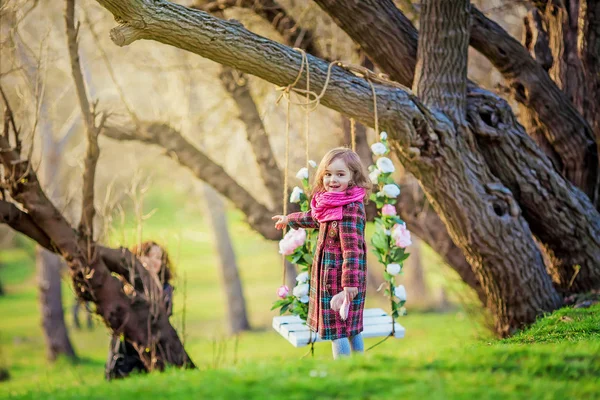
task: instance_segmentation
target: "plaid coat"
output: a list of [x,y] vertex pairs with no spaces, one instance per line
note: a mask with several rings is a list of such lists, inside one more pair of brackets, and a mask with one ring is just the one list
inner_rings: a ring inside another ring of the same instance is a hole
[[[302,213],[293,213],[288,216],[289,226],[293,228],[319,228],[319,234],[310,279],[309,306],[307,324],[311,330],[317,332],[324,340],[332,340],[353,336],[363,331],[363,313],[366,289],[366,255],[365,232],[365,210],[362,202],[355,202],[343,206],[343,216],[341,221],[332,221],[320,223],[313,218],[310,211]],[[352,302],[347,320],[343,321],[340,317],[338,312],[333,311],[330,306],[330,301],[333,296],[342,291],[344,287],[358,287],[358,293]]]

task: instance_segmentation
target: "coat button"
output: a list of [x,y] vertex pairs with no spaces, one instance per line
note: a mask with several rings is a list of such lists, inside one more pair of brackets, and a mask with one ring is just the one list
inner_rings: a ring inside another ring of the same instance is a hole
[[329,239],[331,240],[328,240],[328,242],[331,246],[333,244],[333,240]]

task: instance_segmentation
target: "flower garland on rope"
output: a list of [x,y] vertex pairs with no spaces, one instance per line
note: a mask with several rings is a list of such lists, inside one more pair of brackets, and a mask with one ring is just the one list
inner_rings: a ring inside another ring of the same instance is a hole
[[386,287],[384,294],[390,297],[393,320],[402,315],[407,315],[404,306],[406,299],[406,291],[403,285],[396,286],[395,277],[402,273],[403,262],[408,258],[409,254],[404,250],[412,243],[410,233],[406,228],[406,224],[398,216],[394,205],[400,193],[400,189],[391,176],[395,169],[392,161],[386,156],[389,152],[386,132],[380,132],[380,142],[374,143],[371,147],[373,154],[377,157],[375,165],[369,166],[369,177],[373,184],[377,186],[378,191],[371,194],[370,199],[375,202],[380,215],[375,219],[375,231],[371,239],[371,244],[379,262],[385,266],[384,277],[385,281],[379,288]]
[[[271,311],[279,307],[281,315],[288,312],[299,317],[305,321],[308,316],[308,311],[310,276],[311,269],[318,235],[315,229],[306,230],[300,227],[299,229],[290,229],[279,243],[279,253],[285,255],[287,260],[299,267],[299,273],[296,278],[296,285],[290,293],[290,289],[285,284],[277,289],[277,296],[280,298],[272,305]],[[297,172],[296,176],[302,183],[303,188],[296,186],[293,189],[289,199],[290,203],[299,203],[301,211],[305,212],[309,210],[310,199],[305,193],[310,193],[309,176],[308,168],[304,167]],[[317,164],[310,159],[309,164],[312,168],[316,168]]]

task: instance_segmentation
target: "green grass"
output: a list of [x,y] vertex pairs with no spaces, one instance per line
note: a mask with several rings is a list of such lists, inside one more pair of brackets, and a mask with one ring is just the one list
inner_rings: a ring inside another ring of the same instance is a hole
[[[563,309],[539,321],[528,330],[506,340],[493,340],[476,317],[458,309],[444,314],[411,312],[409,299],[409,314],[400,321],[406,329],[406,339],[386,341],[361,357],[332,362],[329,343],[316,343],[314,358],[306,357],[307,348],[294,348],[269,327],[275,312],[269,310],[281,278],[281,263],[276,244],[262,239],[247,227],[240,212],[231,211],[228,215],[253,331],[232,339],[226,335],[226,310],[212,237],[204,223],[201,208],[184,199],[184,195],[173,190],[152,190],[146,200],[146,212],[155,207],[159,210],[144,224],[143,237],[157,239],[166,245],[177,266],[175,309],[172,324],[182,333],[185,285],[185,332],[186,348],[199,369],[191,371],[171,370],[109,383],[103,381],[103,370],[109,338],[106,328],[98,320],[93,330],[74,330],[68,314],[71,338],[81,360],[75,366],[62,359],[53,364],[46,363],[44,341],[41,332],[31,243],[25,249],[5,250],[0,253],[0,278],[8,294],[0,299],[0,366],[8,367],[12,379],[0,384],[0,398],[96,399],[117,398],[305,399],[314,398],[388,399],[393,398],[563,399],[598,398],[597,380],[600,375],[600,306],[584,309]],[[443,285],[461,299],[464,288],[430,251],[423,254],[432,285]],[[111,233],[110,242],[129,245],[136,240],[135,221],[129,220]],[[64,306],[69,309],[74,297],[65,277],[63,288]],[[368,298],[368,307],[386,307],[386,303],[375,294]],[[377,339],[368,339],[367,346],[377,343]]]

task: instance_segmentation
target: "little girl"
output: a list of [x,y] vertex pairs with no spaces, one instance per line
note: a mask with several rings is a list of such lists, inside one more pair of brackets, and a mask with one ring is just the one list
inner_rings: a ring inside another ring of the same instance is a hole
[[[170,283],[173,276],[173,268],[167,253],[160,245],[153,241],[146,241],[132,248],[131,252],[136,255],[144,267],[151,272],[152,278],[156,280],[162,288],[162,297],[168,317],[172,315],[173,304],[172,300],[173,296],[173,287]],[[148,372],[134,347],[129,343],[125,337],[113,336],[111,340],[107,362],[105,366],[105,378],[108,380],[127,377],[131,372]]]
[[[276,220],[275,227],[280,230],[288,226],[295,228],[319,228],[319,234],[311,274],[310,283],[309,308],[307,322],[308,326],[326,340],[332,340],[333,359],[343,355],[350,355],[351,349],[356,352],[363,352],[364,347],[361,333],[363,329],[363,311],[365,299],[366,285],[365,211],[363,202],[372,185],[357,154],[346,148],[336,148],[326,153],[317,170],[311,203],[311,210],[303,213],[293,213],[286,216],[276,215],[271,219]],[[339,312],[340,305],[344,300],[349,307]]]

